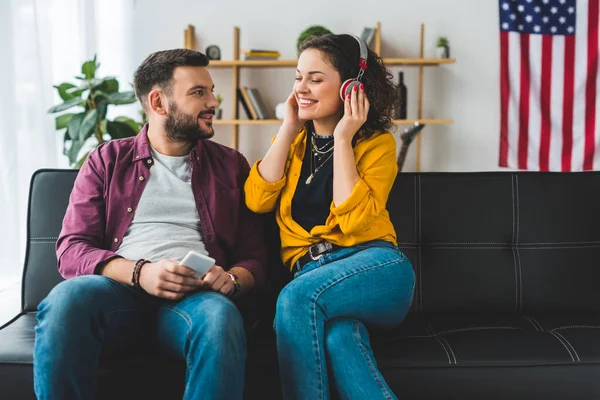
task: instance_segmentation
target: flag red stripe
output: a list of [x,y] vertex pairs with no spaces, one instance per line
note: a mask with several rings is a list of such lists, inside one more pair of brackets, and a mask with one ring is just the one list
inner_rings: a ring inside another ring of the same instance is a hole
[[541,82],[540,94],[541,124],[540,139],[539,162],[539,171],[549,171],[550,138],[551,136],[551,90],[553,37],[550,35],[544,35],[542,39]]
[[500,79],[501,101],[501,114],[500,137],[500,158],[499,165],[503,167],[508,167],[508,150],[509,146],[508,139],[508,113],[510,89],[509,72],[509,32],[501,30],[500,33]]
[[520,50],[521,54],[520,73],[519,126],[518,159],[518,169],[527,169],[528,144],[529,126],[530,94],[530,51],[529,41],[530,35],[526,34],[520,34]]
[[574,88],[575,62],[575,35],[566,35],[565,40],[564,78],[563,99],[563,120],[562,133],[563,137],[562,158],[562,171],[567,172],[571,171],[571,167],[573,140],[573,122]]
[[598,32],[599,0],[589,0],[588,11],[587,65],[586,93],[585,116],[585,148],[583,170],[589,170],[593,169],[594,152],[595,148],[596,102],[596,91],[598,68]]

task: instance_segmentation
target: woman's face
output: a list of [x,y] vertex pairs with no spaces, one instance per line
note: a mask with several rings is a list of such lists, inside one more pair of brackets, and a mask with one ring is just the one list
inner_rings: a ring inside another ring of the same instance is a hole
[[299,118],[305,120],[316,120],[335,116],[340,117],[343,110],[343,103],[339,96],[339,92],[341,84],[341,78],[339,72],[330,65],[326,57],[321,51],[314,49],[308,49],[303,51],[299,57],[296,74],[296,79],[293,90],[299,107]]

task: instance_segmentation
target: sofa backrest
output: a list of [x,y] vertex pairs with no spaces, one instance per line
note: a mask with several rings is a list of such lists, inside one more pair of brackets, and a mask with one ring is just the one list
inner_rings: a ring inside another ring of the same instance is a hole
[[550,311],[600,311],[600,172],[568,173],[489,172],[483,173],[403,173],[398,176],[388,202],[388,209],[397,231],[399,244],[413,264],[416,274],[416,286],[412,313],[458,312],[496,312],[519,313]]
[[68,201],[78,170],[41,169],[35,172],[31,179],[27,220],[27,248],[23,276],[22,308],[24,312],[35,311],[40,301],[44,299],[51,289],[63,279],[58,272],[55,245],[62,226],[62,222],[68,203]]
[[[417,313],[498,311],[511,313],[553,311],[600,311],[600,172],[572,173],[529,173],[491,172],[487,173],[403,173],[398,176],[388,201],[388,209],[397,231],[399,245],[412,262],[417,278],[412,312]],[[35,173],[31,180],[28,220],[27,252],[23,277],[23,311],[35,311],[39,303],[61,279],[56,267],[55,244],[77,172],[73,170],[40,170]],[[270,297],[276,298],[278,287],[286,281],[279,263],[269,275],[275,284]],[[279,253],[276,227],[267,230],[273,255],[271,263]]]

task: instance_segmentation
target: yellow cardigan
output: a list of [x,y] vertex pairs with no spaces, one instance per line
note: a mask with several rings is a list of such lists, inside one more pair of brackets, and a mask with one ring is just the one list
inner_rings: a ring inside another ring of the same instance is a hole
[[325,240],[340,246],[351,246],[372,240],[380,239],[397,244],[395,231],[386,208],[387,200],[398,171],[396,160],[396,141],[391,133],[376,133],[369,139],[359,139],[354,149],[354,154],[360,179],[355,186],[349,198],[337,206],[332,202],[330,208],[330,213],[324,225],[317,225],[308,232],[292,219],[292,201],[299,179],[306,146],[307,130],[303,127],[291,145],[286,163],[284,177],[276,182],[268,182],[263,179],[258,171],[259,160],[253,165],[245,185],[245,201],[248,208],[257,213],[267,213],[276,209],[276,219],[280,229],[282,261],[290,270],[296,261],[307,252],[309,246],[320,241]]

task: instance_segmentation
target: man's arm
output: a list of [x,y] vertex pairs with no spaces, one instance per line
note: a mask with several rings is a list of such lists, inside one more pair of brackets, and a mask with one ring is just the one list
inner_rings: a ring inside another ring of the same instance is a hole
[[[236,243],[231,259],[231,268],[229,271],[237,276],[240,281],[241,287],[241,294],[246,293],[256,286],[263,285],[265,278],[265,269],[267,257],[267,252],[262,224],[260,216],[250,211],[247,207],[243,198],[239,205],[240,209]],[[244,184],[249,174],[250,167],[246,159],[240,154],[240,162],[239,185],[243,195]]]
[[58,239],[56,247],[59,273],[66,279],[82,275],[94,274],[98,266],[113,258],[118,257],[115,252],[103,248],[106,227],[105,214],[104,185],[105,170],[99,154],[102,145],[91,153],[79,172],[74,185],[63,221],[62,229]]

